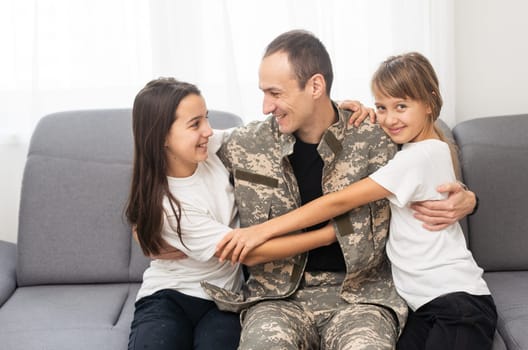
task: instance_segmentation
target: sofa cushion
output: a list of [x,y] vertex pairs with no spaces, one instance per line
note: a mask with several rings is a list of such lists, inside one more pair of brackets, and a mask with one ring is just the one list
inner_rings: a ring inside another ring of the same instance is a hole
[[135,298],[140,284],[117,284],[46,286],[35,286],[18,288],[14,294],[3,306],[0,310],[0,344],[3,349],[17,350],[28,349],[58,349],[70,350],[75,343],[75,349],[126,349],[133,314]]
[[56,113],[42,118],[35,130],[31,141],[22,184],[18,244],[17,281],[20,286],[41,284],[78,283],[98,283],[140,281],[142,272],[147,265],[147,261],[132,242],[130,231],[123,214],[128,194],[132,159],[131,110],[102,110]]
[[498,317],[497,330],[509,350],[523,350],[528,349],[528,334],[527,330],[528,318],[528,271],[515,271],[511,272],[493,272],[485,273],[484,277],[490,289],[495,301],[497,307]]
[[131,247],[130,230],[122,216],[128,188],[127,181],[122,181],[129,178],[130,168],[128,164],[105,163],[82,161],[75,159],[54,158],[46,155],[37,155],[33,154],[28,161],[22,190],[32,194],[23,200],[20,212],[22,218],[19,229],[26,234],[21,235],[19,245],[25,249],[19,249],[18,268],[18,285],[69,283],[106,282],[127,282]]
[[[114,109],[110,110],[90,110],[55,113],[42,118],[34,131],[29,149],[22,186],[18,241],[17,276],[18,285],[23,286],[46,284],[140,282],[148,261],[132,238],[124,213],[128,194],[133,156],[131,109]],[[231,113],[209,110],[209,120],[212,127],[219,129],[242,125],[241,118]]]
[[464,180],[479,197],[479,208],[475,214],[468,217],[469,237],[469,245],[478,263],[487,271],[516,270],[528,270],[528,255],[526,251],[528,244],[528,217],[525,212],[528,207],[528,149],[528,138],[526,134],[528,127],[528,115],[509,116],[475,119],[460,123],[454,128],[453,132],[461,153],[461,161]]

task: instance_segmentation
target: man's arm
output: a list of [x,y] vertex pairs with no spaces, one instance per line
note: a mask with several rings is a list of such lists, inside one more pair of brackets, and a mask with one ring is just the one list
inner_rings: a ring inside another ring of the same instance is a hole
[[449,193],[448,198],[441,201],[427,201],[414,203],[411,207],[415,212],[415,218],[423,222],[423,227],[431,231],[439,231],[453,224],[473,212],[476,205],[476,196],[472,191],[466,190],[462,184],[458,183],[448,183],[436,188],[439,193]]
[[[162,244],[158,255],[151,255],[147,256],[151,259],[176,260],[186,258],[187,256],[186,254],[174,247],[170,245],[162,238]],[[139,244],[136,227],[134,226],[132,229],[133,239]]]
[[[437,190],[441,193],[449,193],[448,199],[440,201],[427,201],[414,203],[411,207],[415,212],[415,218],[423,222],[423,227],[431,231],[438,231],[443,229],[462,219],[464,217],[474,212],[477,202],[475,193],[469,190],[463,185],[459,183],[450,183],[440,186]],[[345,100],[338,103],[340,108],[356,111],[349,120],[349,124],[353,124],[357,127],[368,115],[373,123],[377,122],[374,110],[365,107],[358,101]],[[361,108],[361,113],[358,112]]]

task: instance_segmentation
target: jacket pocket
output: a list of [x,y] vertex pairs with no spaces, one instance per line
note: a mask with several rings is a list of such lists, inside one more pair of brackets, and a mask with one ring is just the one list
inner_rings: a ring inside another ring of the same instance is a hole
[[272,200],[278,187],[279,182],[276,178],[247,171],[247,170],[236,168],[234,170],[235,192],[235,196],[238,207],[241,227],[245,227],[266,221],[270,215]]

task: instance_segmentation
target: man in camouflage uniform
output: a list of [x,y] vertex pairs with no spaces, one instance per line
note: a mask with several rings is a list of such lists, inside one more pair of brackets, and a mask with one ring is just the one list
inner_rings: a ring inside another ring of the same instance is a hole
[[[286,213],[319,196],[342,189],[351,183],[367,176],[385,164],[396,153],[396,147],[377,125],[365,121],[357,128],[346,126],[351,112],[339,108],[329,97],[333,76],[330,58],[322,43],[311,34],[303,31],[291,31],[281,35],[269,44],[262,60],[259,75],[259,84],[264,93],[263,111],[272,115],[262,122],[254,122],[235,130],[218,153],[233,176],[241,227],[247,227]],[[395,291],[385,250],[390,215],[388,203],[383,199],[353,210],[332,221],[338,242],[302,254],[248,267],[249,277],[241,293],[236,294],[204,282],[203,287],[222,309],[241,313],[243,327],[239,349],[392,349],[405,322],[407,306]]]
[[[261,122],[255,122],[236,130],[221,150],[219,155],[233,175],[241,227],[253,225],[285,213],[325,193],[333,192],[369,175],[387,162],[396,151],[395,146],[377,125],[365,122],[358,128],[346,127],[350,112],[338,108],[329,98],[332,79],[332,67],[327,51],[319,40],[307,32],[293,31],[279,36],[268,47],[260,68],[260,87],[264,92],[264,113],[274,115]],[[392,349],[406,317],[407,306],[395,291],[384,249],[389,227],[389,207],[387,201],[379,201],[356,209],[334,220],[334,226],[338,242],[296,256],[249,267],[250,276],[241,295],[235,294],[206,284],[205,288],[222,308],[233,311],[242,311],[243,326],[240,349]]]

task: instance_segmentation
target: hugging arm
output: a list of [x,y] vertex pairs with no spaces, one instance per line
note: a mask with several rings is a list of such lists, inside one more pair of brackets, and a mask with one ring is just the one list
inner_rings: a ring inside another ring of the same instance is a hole
[[[155,255],[150,254],[148,257],[152,259],[175,260],[183,259],[187,257],[187,255],[173,246],[169,245],[163,238],[162,240],[159,254]],[[135,241],[139,244],[139,240],[137,235],[137,231],[135,225],[132,228],[132,234]]]
[[[436,190],[441,193],[448,193],[448,198],[440,201],[430,201],[416,202],[411,206],[415,213],[415,218],[423,222],[423,227],[431,231],[437,231],[442,230],[460,220],[464,217],[474,212],[476,205],[476,194],[468,190],[465,186],[459,183],[448,183],[441,186]],[[349,124],[353,124],[357,127],[367,116],[374,124],[376,121],[376,116],[373,109],[365,107],[359,101],[345,100],[338,103],[340,108],[346,109],[354,111],[349,120]]]
[[241,258],[231,260],[234,261],[239,261],[244,264],[250,266],[257,264],[285,258],[299,254],[313,249],[333,243],[336,239],[335,231],[332,224],[329,224],[320,229],[303,233],[292,234],[272,239],[258,246],[250,251]]
[[460,183],[448,183],[437,188],[437,192],[449,194],[447,199],[439,201],[426,201],[413,203],[411,207],[415,212],[415,218],[423,222],[423,227],[431,231],[438,231],[447,227],[473,212],[476,205],[476,197],[474,193],[468,190]]
[[385,197],[392,194],[370,178],[365,178],[348,186],[342,190],[322,196],[288,213],[254,226],[234,230],[228,233],[217,245],[217,251],[221,260],[231,258],[232,261],[245,261],[246,257],[255,248],[275,237],[323,222],[357,207]]

